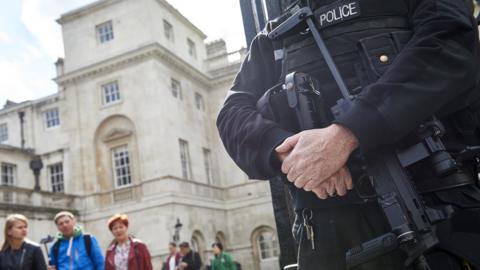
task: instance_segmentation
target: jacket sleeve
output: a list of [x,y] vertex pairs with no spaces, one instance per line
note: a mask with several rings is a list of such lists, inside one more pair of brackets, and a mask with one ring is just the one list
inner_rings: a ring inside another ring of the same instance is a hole
[[91,246],[92,258],[95,269],[96,270],[104,270],[105,264],[103,253],[96,238],[92,235],[91,236]]
[[413,30],[413,36],[409,42],[399,54],[391,66],[378,81],[364,88],[361,94],[353,103],[352,109],[335,121],[349,128],[356,136],[360,143],[360,148],[364,151],[368,151],[380,145],[394,143],[407,134],[449,102],[463,94],[474,86],[478,78],[479,46],[477,28],[474,23],[473,16],[469,13],[464,1],[440,0],[406,0],[409,6],[409,21]]
[[140,249],[140,254],[142,254],[142,258],[143,262],[142,264],[144,267],[145,268],[141,270],[152,270],[153,268],[152,263],[151,256],[147,247],[144,243],[143,243],[139,245]]
[[45,260],[41,247],[35,247],[35,248],[33,252],[33,264],[35,268],[35,270],[47,270],[47,268]]
[[109,259],[113,256],[114,256],[114,248],[112,251],[109,246],[108,248],[107,246],[107,250],[105,254],[104,261],[104,269],[107,270],[115,270],[113,269],[114,267],[109,263]]
[[236,267],[236,266],[231,255],[227,254],[226,254],[225,258],[226,262],[226,265],[228,270],[237,270]]
[[221,138],[228,153],[239,167],[252,179],[267,179],[277,174],[280,165],[272,155],[275,147],[292,134],[282,129],[274,122],[262,117],[256,107],[257,100],[270,88],[276,84],[278,79],[275,73],[275,64],[273,45],[265,34],[261,33],[253,40],[248,53],[235,79],[217,119],[217,125]]

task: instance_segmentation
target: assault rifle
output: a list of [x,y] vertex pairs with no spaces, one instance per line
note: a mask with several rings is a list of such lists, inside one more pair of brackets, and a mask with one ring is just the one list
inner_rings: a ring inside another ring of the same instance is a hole
[[[421,125],[415,142],[408,147],[400,149],[394,146],[384,146],[367,155],[357,157],[372,184],[376,193],[376,197],[390,226],[391,231],[351,249],[346,254],[346,263],[348,268],[354,267],[398,249],[402,250],[406,256],[405,264],[409,265],[415,262],[419,269],[429,269],[423,254],[437,244],[438,240],[435,231],[435,223],[439,222],[448,218],[449,209],[435,209],[426,207],[410,178],[408,172],[408,167],[419,162],[425,163],[432,167],[436,175],[440,177],[454,173],[457,169],[456,162],[446,150],[441,140],[444,130],[443,125],[433,116],[430,120]],[[333,119],[327,119],[323,102],[322,94],[318,89],[319,82],[307,74],[293,72],[286,76],[283,90],[278,92],[286,95],[289,107],[294,111],[301,130],[325,127],[331,123]],[[269,37],[274,41],[290,35],[293,32],[304,32],[309,31],[313,36],[314,40],[330,70],[343,97],[330,110],[334,118],[338,117],[348,111],[355,97],[351,95],[326,46],[312,19],[313,15],[310,7],[296,7],[286,20],[269,33]]]

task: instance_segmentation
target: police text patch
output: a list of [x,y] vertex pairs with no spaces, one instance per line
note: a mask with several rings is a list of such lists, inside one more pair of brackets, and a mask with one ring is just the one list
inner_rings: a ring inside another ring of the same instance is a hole
[[317,20],[319,28],[323,28],[343,22],[352,19],[361,15],[360,6],[358,1],[354,0],[340,0],[328,5],[321,7],[315,11],[315,16]]

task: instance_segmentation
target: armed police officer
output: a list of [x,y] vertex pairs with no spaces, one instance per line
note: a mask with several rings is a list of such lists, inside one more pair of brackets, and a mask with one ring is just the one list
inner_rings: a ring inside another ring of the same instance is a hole
[[[395,250],[360,265],[354,269],[414,269],[420,265],[424,269],[460,269],[464,267],[480,267],[480,195],[477,170],[480,118],[479,66],[480,48],[476,24],[467,5],[461,0],[392,0],[387,2],[379,0],[315,0],[294,2],[286,15],[269,23],[264,31],[256,36],[219,114],[217,125],[226,149],[237,165],[253,179],[265,179],[280,176],[289,184],[296,214],[293,232],[299,246],[299,269],[346,269],[345,255],[348,250],[390,230],[376,196],[372,181],[358,173],[356,155],[369,155],[386,146],[400,147],[434,115],[440,120],[444,144],[449,156],[455,157],[454,170],[440,176],[432,172],[429,163],[421,162],[410,167],[408,172],[427,206],[443,208],[446,218],[434,225],[439,242],[418,258],[424,259],[416,266],[405,259],[405,253]],[[278,101],[280,95],[273,95],[291,87],[284,82],[292,72],[301,72],[312,77],[326,107],[333,107],[341,97],[338,81],[325,54],[319,53],[318,40],[312,38],[310,27],[300,25],[286,35],[275,39],[270,34],[290,16],[303,7],[309,7],[315,27],[322,35],[332,58],[344,80],[352,99],[347,109],[323,127],[306,130],[292,128],[290,101]]]

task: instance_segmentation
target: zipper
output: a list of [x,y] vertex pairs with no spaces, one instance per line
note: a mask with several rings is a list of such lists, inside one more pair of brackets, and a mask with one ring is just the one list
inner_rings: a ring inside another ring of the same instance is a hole
[[19,265],[19,269],[23,269],[23,264],[26,251],[26,248],[23,248],[21,257]]

